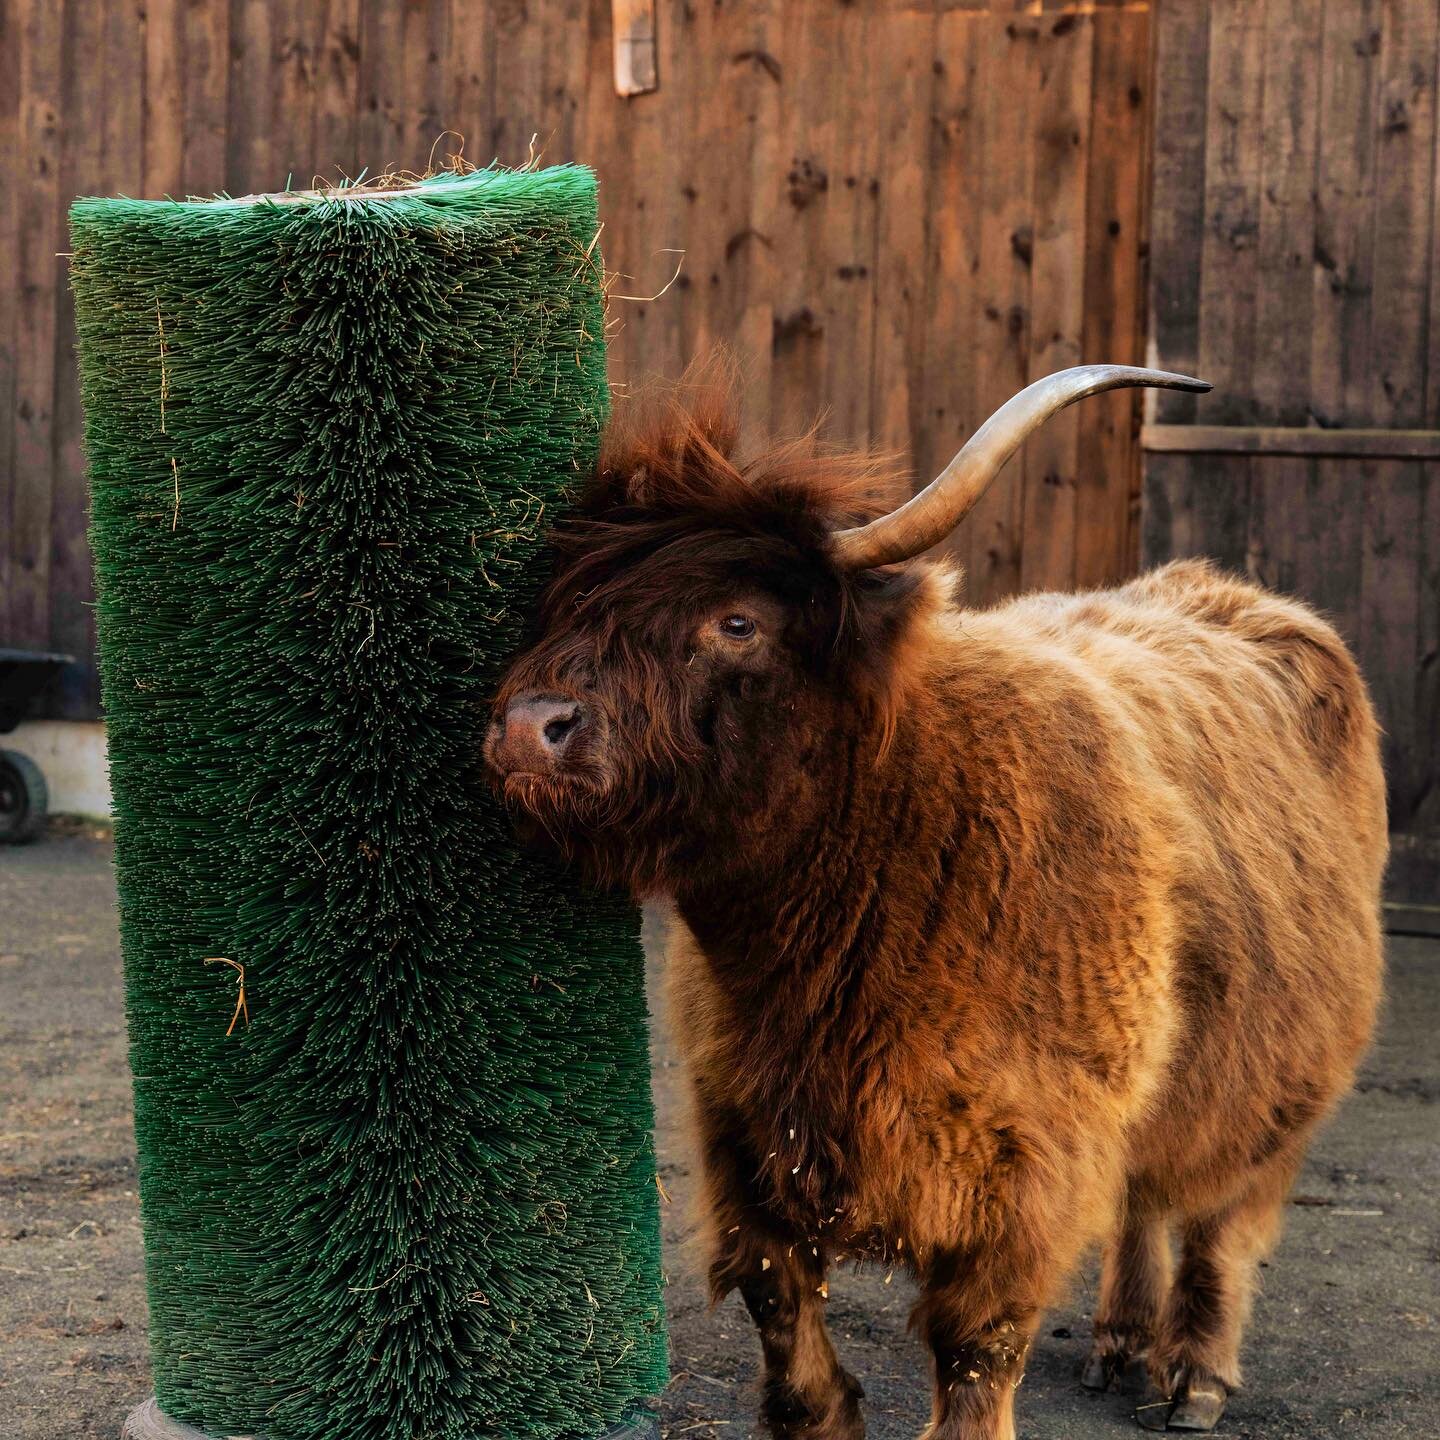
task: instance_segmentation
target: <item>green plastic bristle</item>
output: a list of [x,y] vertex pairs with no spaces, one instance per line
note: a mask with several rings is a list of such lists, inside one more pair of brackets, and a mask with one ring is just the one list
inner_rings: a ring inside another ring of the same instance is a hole
[[166,1412],[212,1433],[258,1432],[275,1440],[596,1436],[664,1385],[665,1359],[641,953],[635,912],[518,853],[479,769],[486,703],[544,574],[540,536],[593,459],[607,406],[594,177],[581,167],[436,177],[403,195],[187,203],[79,200],[70,218],[93,519],[155,1384]]

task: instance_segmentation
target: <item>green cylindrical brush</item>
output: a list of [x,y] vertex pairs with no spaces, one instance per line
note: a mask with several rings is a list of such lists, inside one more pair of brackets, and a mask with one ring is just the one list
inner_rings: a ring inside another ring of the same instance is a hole
[[517,852],[479,770],[486,700],[543,574],[539,536],[593,457],[607,405],[594,177],[565,168],[443,176],[399,190],[184,203],[80,200],[70,217],[122,923],[156,1392],[164,1414],[212,1433],[257,1433],[275,1440],[594,1436],[637,1419],[664,1379],[664,1345],[641,956],[636,914]]

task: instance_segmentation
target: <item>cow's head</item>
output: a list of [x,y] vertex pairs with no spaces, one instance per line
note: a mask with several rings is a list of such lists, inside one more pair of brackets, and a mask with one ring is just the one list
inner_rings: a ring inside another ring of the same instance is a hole
[[836,766],[874,765],[889,744],[915,641],[950,592],[945,568],[913,558],[948,534],[1024,436],[1070,400],[1118,385],[1200,383],[1122,367],[1088,367],[1040,381],[997,412],[931,486],[897,509],[888,509],[896,476],[869,458],[828,454],[809,443],[789,444],[747,462],[737,457],[737,427],[726,387],[692,384],[629,406],[607,434],[597,470],[574,515],[554,530],[555,572],[541,600],[534,643],[515,659],[501,684],[484,750],[494,783],[525,831],[545,837],[597,879],[644,891],[672,886],[682,873],[777,861],[836,799]]

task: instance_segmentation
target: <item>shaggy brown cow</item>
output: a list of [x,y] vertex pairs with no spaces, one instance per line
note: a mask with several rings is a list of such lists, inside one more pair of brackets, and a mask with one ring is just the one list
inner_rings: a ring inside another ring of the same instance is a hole
[[1090,366],[1033,386],[991,419],[932,488],[893,515],[874,517],[878,467],[792,445],[742,464],[728,404],[703,391],[637,408],[612,429],[579,516],[557,529],[558,566],[541,608],[538,640],[505,677],[486,748],[495,783],[524,825],[546,834],[597,880],[671,899],[682,938],[671,961],[672,1009],[689,1068],[706,1181],[714,1295],[740,1288],[766,1357],[762,1416],[776,1436],[859,1437],[861,1387],[840,1366],[822,1320],[829,1263],[859,1256],[912,1266],[921,1291],[913,1323],[933,1352],[935,1438],[1013,1436],[1012,1396],[1040,1316],[1089,1243],[1105,1241],[1103,1286],[1086,1382],[1103,1386],[1146,1362],[1160,1396],[1137,1414],[1151,1428],[1210,1429],[1239,1378],[1238,1348],[1254,1272],[1315,1125],[1349,1084],[1382,989],[1378,893],[1387,835],[1376,726],[1358,670],[1333,630],[1310,610],[1195,562],[1176,563],[1112,591],[1026,597],[983,612],[960,608],[951,570],[912,556],[950,529],[1027,431],[1068,400],[1117,384],[1195,383],[1142,371]]

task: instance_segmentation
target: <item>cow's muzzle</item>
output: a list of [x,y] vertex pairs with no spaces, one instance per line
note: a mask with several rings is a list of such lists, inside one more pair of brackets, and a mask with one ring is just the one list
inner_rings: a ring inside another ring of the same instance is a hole
[[488,764],[499,780],[525,777],[554,778],[575,749],[591,722],[587,707],[577,699],[552,693],[523,692],[510,700],[503,713],[491,722],[483,750]]

